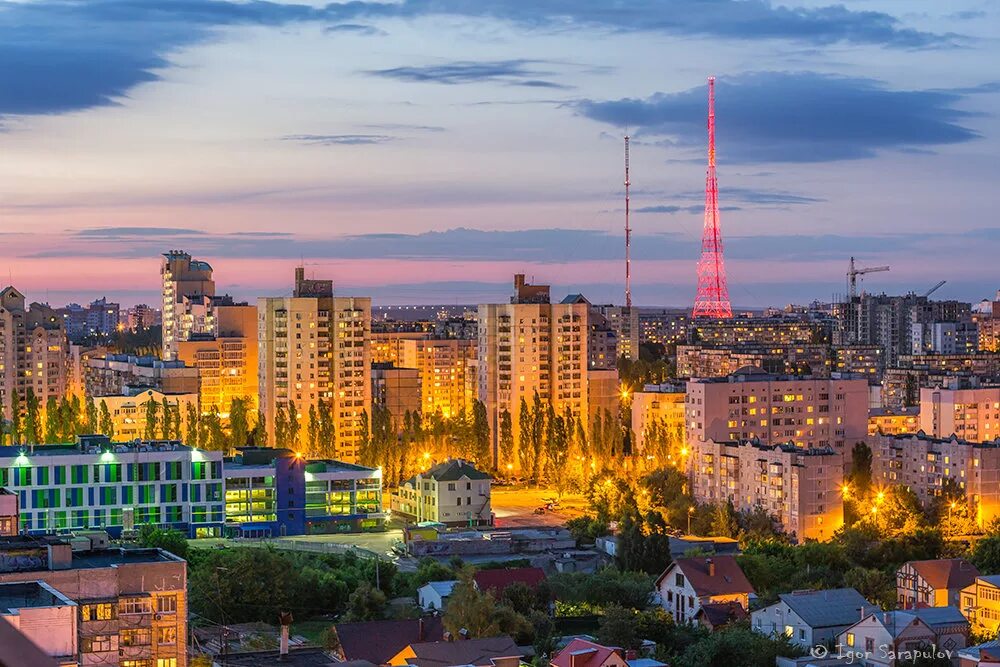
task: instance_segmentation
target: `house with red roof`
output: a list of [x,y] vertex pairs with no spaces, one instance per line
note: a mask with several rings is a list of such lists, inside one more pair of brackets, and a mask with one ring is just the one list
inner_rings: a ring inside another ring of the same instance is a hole
[[754,593],[754,589],[733,556],[717,555],[709,557],[683,558],[675,559],[660,576],[655,584],[665,610],[671,613],[676,623],[694,623],[704,604],[736,602],[745,610],[749,609],[749,594]]
[[627,663],[620,648],[604,646],[581,638],[575,638],[551,658],[551,666],[556,667],[627,667]]
[[953,558],[905,562],[897,571],[897,599],[901,609],[911,609],[925,607],[959,606],[960,591],[973,584],[980,573],[976,567],[963,558]]
[[495,598],[499,598],[507,587],[516,583],[522,583],[533,589],[537,588],[546,578],[543,570],[536,567],[524,567],[520,568],[477,570],[473,578],[478,589],[484,593],[492,593]]

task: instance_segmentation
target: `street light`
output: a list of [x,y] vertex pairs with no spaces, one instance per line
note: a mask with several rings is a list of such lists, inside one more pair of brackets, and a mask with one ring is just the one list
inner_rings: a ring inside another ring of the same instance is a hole
[[691,535],[691,522],[693,514],[695,511],[695,506],[689,506],[688,511],[688,529],[687,531],[688,535]]

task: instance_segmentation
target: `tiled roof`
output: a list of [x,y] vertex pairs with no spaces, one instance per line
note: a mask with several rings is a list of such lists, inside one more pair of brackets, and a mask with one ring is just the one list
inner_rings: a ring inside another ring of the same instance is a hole
[[907,563],[932,587],[936,589],[960,589],[972,584],[979,575],[978,569],[966,560],[961,558],[945,559],[914,561]]
[[544,570],[534,567],[524,568],[496,569],[480,570],[475,573],[473,579],[481,592],[492,592],[498,597],[509,586],[515,583],[523,583],[532,588],[537,587],[545,578]]
[[734,621],[738,621],[748,618],[748,613],[739,602],[733,601],[728,602],[716,603],[704,603],[698,613],[711,627],[716,628],[727,624]]
[[853,588],[836,589],[815,591],[800,591],[778,595],[780,599],[812,629],[852,625],[860,619],[880,610],[878,606],[871,604]]
[[385,664],[407,646],[415,643],[441,640],[444,634],[443,623],[441,617],[426,617],[421,619],[387,620],[336,624],[335,628],[344,657],[347,661],[364,660],[380,665]]
[[465,640],[416,643],[408,645],[414,656],[406,658],[407,663],[419,667],[451,667],[459,665],[490,666],[494,658],[511,657],[523,657],[524,653],[508,635],[497,637]]
[[[748,593],[753,593],[754,589],[733,556],[725,555],[716,555],[711,557],[685,558],[675,559],[660,576],[657,580],[657,587],[672,568],[678,568],[687,579],[699,597]],[[710,568],[714,563],[714,574],[709,574]]]
[[551,664],[555,667],[600,667],[609,657],[615,653],[616,649],[578,638],[573,640],[564,648],[551,658]]

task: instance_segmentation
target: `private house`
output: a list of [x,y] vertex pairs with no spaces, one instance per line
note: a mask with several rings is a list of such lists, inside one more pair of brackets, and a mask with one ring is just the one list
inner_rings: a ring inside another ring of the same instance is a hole
[[429,582],[418,589],[418,604],[425,611],[440,611],[444,609],[455,585],[458,583],[457,580],[448,580],[446,581],[435,581]]
[[753,630],[770,635],[787,635],[794,644],[807,648],[834,641],[842,632],[862,619],[881,610],[870,603],[853,588],[798,591],[779,595],[779,601],[755,611],[750,615]]
[[620,648],[604,646],[595,642],[580,638],[574,638],[561,650],[551,657],[551,667],[628,667],[627,663]]
[[972,585],[979,575],[977,568],[963,558],[915,561],[911,561],[903,564],[896,573],[897,585],[897,598],[901,609],[910,609],[924,607],[960,606],[960,597],[962,590]]
[[461,639],[454,641],[444,641],[415,643],[408,645],[388,660],[388,664],[395,667],[410,665],[417,667],[449,667],[460,666],[489,667],[519,667],[524,651],[518,648],[512,637],[503,636],[475,639]]
[[978,632],[996,633],[1000,627],[1000,575],[977,576],[972,583],[961,591],[961,604],[960,608]]
[[970,627],[968,622],[957,607],[931,607],[911,610],[873,613],[848,628],[837,637],[841,654],[851,654],[869,667],[890,667],[895,664],[893,657],[915,656],[919,653],[950,651],[956,653],[967,646]]
[[676,623],[693,623],[704,604],[737,601],[745,610],[749,606],[749,595],[755,591],[733,556],[721,556],[675,559],[659,577],[655,584],[665,610],[671,613]]

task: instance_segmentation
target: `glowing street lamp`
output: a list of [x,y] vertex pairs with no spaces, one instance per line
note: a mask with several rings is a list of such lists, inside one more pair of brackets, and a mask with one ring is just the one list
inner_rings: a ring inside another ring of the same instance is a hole
[[695,511],[695,506],[689,506],[688,511],[688,527],[687,534],[690,535],[691,533],[691,522],[693,514]]
[[845,483],[845,484],[842,485],[841,489],[843,498],[848,498],[850,494],[850,489],[849,485]]

